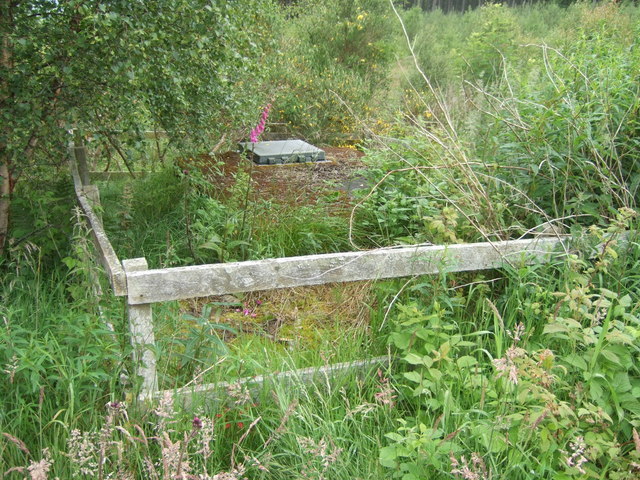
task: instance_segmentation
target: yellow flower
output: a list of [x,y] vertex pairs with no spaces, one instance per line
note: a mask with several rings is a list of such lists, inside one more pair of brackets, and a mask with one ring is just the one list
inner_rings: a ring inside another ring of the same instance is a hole
[[364,15],[362,14],[361,14],[357,16],[357,20],[360,21],[362,21],[364,19]]

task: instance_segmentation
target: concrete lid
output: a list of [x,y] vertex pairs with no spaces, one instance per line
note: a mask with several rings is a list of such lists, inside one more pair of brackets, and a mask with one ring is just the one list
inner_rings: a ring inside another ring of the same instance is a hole
[[324,151],[310,144],[301,140],[276,140],[278,141],[248,142],[243,142],[239,144],[240,152],[249,152],[255,162],[260,164],[294,163],[313,162],[326,160]]

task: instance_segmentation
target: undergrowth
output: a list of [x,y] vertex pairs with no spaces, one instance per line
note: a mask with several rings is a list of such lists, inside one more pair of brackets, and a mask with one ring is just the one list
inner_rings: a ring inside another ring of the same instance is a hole
[[[516,265],[504,272],[504,278],[490,283],[480,280],[466,286],[423,297],[409,291],[399,304],[391,340],[407,368],[399,380],[399,399],[411,406],[412,414],[399,417],[395,430],[386,434],[389,444],[380,451],[380,461],[397,478],[560,478],[637,478],[639,470],[640,440],[637,433],[640,421],[640,379],[637,364],[640,321],[637,316],[640,287],[634,270],[638,264],[638,243],[621,241],[618,227],[610,228],[611,237],[595,229],[560,263],[530,266]],[[620,225],[627,224],[623,212]]]
[[[237,172],[229,188],[218,185],[217,176],[171,166],[133,181],[101,184],[104,223],[121,258],[146,257],[154,267],[312,254],[403,244],[442,244],[572,234],[565,255],[545,264],[523,264],[512,258],[502,270],[378,282],[364,287],[338,286],[292,293],[265,293],[162,305],[155,311],[157,350],[162,388],[228,381],[217,402],[194,395],[188,408],[169,395],[152,407],[138,402],[123,304],[105,294],[97,301],[99,271],[88,260],[91,253],[80,214],[67,215],[71,191],[54,176],[23,183],[13,203],[16,229],[0,267],[0,361],[5,379],[0,385],[0,475],[9,478],[113,478],[312,479],[335,478],[468,479],[591,478],[632,479],[640,477],[639,250],[637,235],[638,157],[638,9],[632,5],[544,5],[522,8],[488,5],[467,14],[398,12],[406,38],[402,40],[385,1],[318,4],[317,16],[306,2],[289,10],[279,70],[269,75],[281,87],[260,93],[273,101],[274,120],[307,138],[342,143],[360,142],[367,154],[362,179],[370,188],[353,193],[351,217],[334,213],[330,194],[308,205],[259,199],[248,169]],[[398,361],[392,367],[310,384],[276,382],[251,394],[237,378],[388,353]],[[53,185],[48,194],[35,195],[42,180]],[[158,159],[172,149],[156,143]]]

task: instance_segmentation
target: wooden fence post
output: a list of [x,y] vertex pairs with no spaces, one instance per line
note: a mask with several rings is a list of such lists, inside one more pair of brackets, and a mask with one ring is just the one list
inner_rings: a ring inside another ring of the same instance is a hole
[[86,185],[81,188],[89,201],[98,221],[100,221],[102,227],[102,210],[99,190],[97,186],[93,185]]
[[[128,312],[129,326],[133,351],[133,357],[136,375],[143,377],[139,398],[145,399],[151,398],[153,394],[158,388],[155,351],[152,349],[155,345],[155,340],[153,328],[152,311],[151,304],[141,304],[133,305],[128,300]],[[149,269],[145,258],[136,258],[122,261],[123,267],[127,275],[131,272],[145,271]]]
[[88,165],[87,160],[87,149],[83,142],[83,138],[76,133],[74,148],[73,152],[76,160],[78,171],[83,186],[84,185],[90,185],[90,178]]

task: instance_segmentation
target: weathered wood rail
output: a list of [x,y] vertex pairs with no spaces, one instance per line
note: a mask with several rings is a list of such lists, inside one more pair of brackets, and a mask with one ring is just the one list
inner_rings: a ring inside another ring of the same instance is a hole
[[[99,192],[96,186],[88,184],[88,172],[86,177],[80,175],[79,170],[87,172],[86,165],[86,152],[72,145],[70,149],[71,153],[70,168],[73,179],[77,200],[86,218],[96,250],[99,262],[105,270],[114,294],[118,296],[127,296],[127,291],[125,273],[121,263],[116,254],[105,232],[100,218],[93,207],[100,205]],[[76,159],[81,160],[76,163]]]
[[404,277],[426,274],[435,274],[443,271],[458,272],[490,269],[500,267],[509,262],[519,262],[526,258],[530,261],[545,257],[562,242],[556,238],[542,237],[535,239],[468,244],[415,246],[342,253],[269,259],[265,260],[138,271],[127,274],[128,302],[133,305],[226,294],[334,283]]
[[[118,260],[89,199],[99,202],[96,188],[82,182],[75,162],[84,160],[77,147],[72,149],[77,153],[71,161],[71,169],[79,203],[86,216],[100,260],[105,269],[115,295],[127,297],[131,341],[134,347],[134,359],[138,375],[143,378],[139,398],[156,398],[164,393],[158,391],[152,312],[153,303],[226,294],[332,283],[385,279],[446,272],[476,271],[547,260],[566,252],[566,238],[554,237],[538,237],[531,239],[441,246],[435,245],[388,248],[365,251],[282,258],[222,264],[192,266],[149,270],[145,258]],[[269,379],[312,381],[318,375],[333,374],[354,368],[365,369],[388,360],[378,358],[314,369],[307,369],[240,381],[245,384],[254,386]],[[221,384],[176,389],[175,393],[188,400],[194,395],[211,395]]]
[[[360,376],[368,374],[372,368],[385,368],[389,366],[391,360],[389,356],[382,356],[370,359],[345,362],[319,367],[313,367],[243,378],[232,382],[219,382],[215,383],[182,387],[169,392],[179,397],[182,405],[187,406],[203,401],[209,404],[224,404],[229,400],[224,397],[228,389],[241,387],[244,393],[249,394],[254,400],[258,400],[266,387],[276,384],[295,388],[296,385],[311,384],[325,384],[345,376],[354,375]],[[157,391],[152,394],[152,399],[161,399],[168,391]]]

